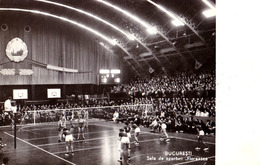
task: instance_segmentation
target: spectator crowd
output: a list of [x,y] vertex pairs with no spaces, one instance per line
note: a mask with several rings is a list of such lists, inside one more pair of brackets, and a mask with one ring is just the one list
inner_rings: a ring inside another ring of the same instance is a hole
[[[139,94],[143,97],[128,97],[131,99],[125,100],[100,100],[91,98],[82,103],[62,103],[51,105],[46,104],[17,106],[17,119],[20,124],[47,122],[57,122],[63,112],[68,117],[73,115],[76,119],[84,109],[89,109],[89,117],[96,117],[119,122],[126,120],[138,121],[138,124],[144,127],[150,127],[152,131],[156,131],[159,128],[157,124],[159,120],[164,120],[167,125],[168,131],[196,133],[195,126],[198,124],[202,126],[207,134],[215,134],[215,120],[208,120],[215,118],[215,97],[207,98],[199,97],[195,98],[181,97],[152,97],[153,95],[158,93],[165,94],[175,92],[196,91],[215,90],[215,72],[205,71],[199,73],[182,72],[171,76],[158,76],[150,78],[144,78],[133,81],[129,84],[123,84],[115,86],[111,89],[110,93],[124,93],[131,96]],[[4,107],[2,106],[0,110],[0,126],[11,124],[13,115],[4,112]],[[119,108],[112,108],[108,106],[119,106]],[[141,106],[144,104],[149,105],[150,106]],[[79,109],[79,111],[75,111],[72,109]],[[67,109],[66,111],[62,111],[61,109]],[[107,106],[109,108],[103,108]]]

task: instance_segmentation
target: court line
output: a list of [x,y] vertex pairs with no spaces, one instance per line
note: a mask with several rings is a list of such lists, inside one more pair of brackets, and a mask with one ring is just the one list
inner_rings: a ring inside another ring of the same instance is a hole
[[23,130],[26,132],[28,132],[36,135],[40,135],[40,133],[36,133],[32,131],[28,130]]
[[[55,138],[53,137],[57,138],[59,133],[59,131],[57,131],[57,135],[55,136],[50,136],[38,138],[24,139],[25,140],[30,140],[28,141],[33,140],[37,140],[44,139]],[[93,134],[101,132],[106,132],[115,131],[117,130],[104,130],[106,131],[102,131],[90,132],[84,133],[84,135],[91,134]],[[79,134],[77,133],[72,134],[76,136]]]
[[[47,125],[42,124],[36,125],[38,124],[34,125],[31,125],[31,124],[27,126],[21,126],[21,128],[17,130],[19,131],[23,131],[27,129],[28,131],[28,128],[31,130],[49,130],[54,129],[58,130],[58,123],[54,123],[52,124],[45,124]],[[32,127],[46,127],[47,126],[54,126],[56,127],[41,128],[34,128]],[[33,128],[34,129],[31,129],[29,128]],[[75,127],[77,127],[76,125]]]
[[[175,136],[169,135],[169,132],[168,134],[170,138],[175,138],[176,139],[190,141],[197,142],[197,140],[185,138]],[[160,136],[163,134],[158,134],[145,131],[140,131],[142,132],[154,135]],[[110,127],[114,127],[110,125],[95,124],[96,125]],[[215,143],[203,141],[205,142],[203,143],[215,145]]]
[[[52,153],[45,150],[30,143],[24,140],[19,138],[20,137],[16,137],[17,139],[29,145],[42,151],[57,158],[66,162],[72,165],[76,165],[76,164],[67,160]],[[6,132],[3,132],[6,134],[14,138],[14,136]]]
[[[91,141],[101,139],[110,138],[114,137],[112,138],[119,137],[117,136],[113,135],[115,136],[104,136],[97,138],[86,139],[84,140],[77,140],[72,142],[75,143],[84,142]],[[36,146],[38,146],[42,147],[52,145],[65,144],[65,142],[61,142],[59,143],[55,143],[41,144]],[[140,133],[140,135],[144,135],[146,133]],[[133,135],[132,133],[131,135]]]
[[[105,136],[107,137],[94,138],[90,139],[82,140],[73,141],[73,143],[77,143],[82,142],[92,141],[100,139],[107,138],[118,137],[116,136]],[[36,146],[41,147],[52,145],[63,144],[65,144],[65,142],[62,142],[58,143],[51,143],[38,145]]]
[[[197,140],[185,138],[175,136],[169,135],[169,138],[175,138],[176,139],[189,141],[198,142]],[[158,135],[162,135],[161,134],[157,134],[149,132],[143,131],[144,132],[148,134]],[[215,143],[203,141],[205,142],[203,143],[215,145]]]
[[[74,152],[83,151],[94,149],[98,149],[103,147],[105,146],[99,146],[95,147],[87,148],[78,149],[74,150]],[[142,143],[147,142],[155,141],[159,140],[157,137],[156,139],[152,139],[148,140],[139,141],[139,143],[142,142]],[[66,151],[61,151],[63,152],[55,152],[52,154],[59,154],[66,153]],[[115,146],[120,144],[115,144],[113,145],[109,145],[110,147]],[[134,142],[130,142],[130,144],[136,143]],[[120,143],[119,141],[118,143]]]

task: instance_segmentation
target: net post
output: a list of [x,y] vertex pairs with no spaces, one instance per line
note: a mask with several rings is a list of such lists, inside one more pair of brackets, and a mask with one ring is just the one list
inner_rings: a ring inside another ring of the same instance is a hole
[[17,108],[15,105],[12,110],[13,114],[14,114],[13,118],[13,122],[14,128],[13,127],[14,135],[14,149],[16,149],[16,138],[17,140],[16,135],[16,131],[17,133],[16,128],[17,114],[16,116],[17,112]]
[[16,113],[14,113],[14,149],[16,149]]

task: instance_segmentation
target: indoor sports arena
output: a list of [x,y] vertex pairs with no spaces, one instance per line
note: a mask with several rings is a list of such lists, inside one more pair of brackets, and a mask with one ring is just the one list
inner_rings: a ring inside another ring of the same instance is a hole
[[144,165],[216,165],[216,150],[215,146],[216,134],[216,4],[215,0],[34,0],[0,0],[0,163],[6,165]]

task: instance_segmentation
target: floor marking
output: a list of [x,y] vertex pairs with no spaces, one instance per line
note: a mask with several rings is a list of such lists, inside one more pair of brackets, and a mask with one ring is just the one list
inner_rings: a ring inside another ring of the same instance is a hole
[[[58,127],[58,122],[45,122],[41,123],[34,123],[36,124],[32,123],[26,124],[21,124],[17,125],[17,127],[21,127],[21,128],[17,130],[19,131],[26,128],[37,127],[45,127],[47,125],[51,125],[55,126],[56,124]],[[35,130],[50,129],[54,129],[52,128],[46,128],[38,129],[36,128]],[[94,121],[89,121],[89,123],[94,123]],[[3,127],[9,127],[7,126],[0,126],[0,128]]]
[[[28,141],[33,140],[31,141],[35,140],[46,139],[53,138],[57,138],[58,137],[58,133],[59,133],[57,130],[57,135],[55,136],[50,136],[38,138],[24,139],[24,140]],[[89,132],[88,132],[83,135],[92,134],[103,132],[110,132],[115,130],[106,130],[104,131]],[[75,133],[72,135],[77,136],[78,136],[78,133]]]
[[[66,162],[72,165],[76,165],[76,164],[67,160],[52,153],[45,150],[30,143],[24,140],[17,137],[16,136],[17,139],[29,145],[42,151],[57,158]],[[6,132],[3,132],[6,134],[14,138],[14,136]]]
[[[185,138],[175,136],[169,135],[169,138],[175,138],[176,139],[189,141],[198,142],[197,140]],[[161,136],[163,134],[158,134],[144,131],[141,131],[147,133],[148,134],[159,135]],[[205,142],[204,140],[204,143],[209,144],[215,145],[215,143],[209,142]]]
[[[73,143],[77,143],[82,142],[92,141],[100,139],[109,138],[114,138],[118,136],[107,136],[105,137],[96,138],[81,140],[77,140],[73,141]],[[65,142],[61,142],[59,143],[50,143],[46,144],[36,145],[39,147],[53,145],[61,144],[65,144]]]
[[[90,141],[101,139],[108,138],[110,138],[114,137],[112,138],[119,137],[114,135],[112,136],[105,136],[98,138],[94,138],[82,140],[74,140],[73,143],[85,142]],[[58,143],[52,143],[44,144],[36,145],[40,147],[46,146],[53,145],[65,144],[65,142],[62,142]],[[143,135],[146,133],[141,133],[138,135]]]
[[[105,146],[99,146],[95,147],[87,148],[78,149],[74,150],[74,152],[83,151],[94,149],[98,149],[103,147]],[[157,138],[155,139],[146,140],[142,141],[139,141],[139,143],[142,142],[140,143],[155,141],[160,140]],[[62,154],[67,152],[65,151],[61,151],[63,152],[55,152],[52,154]],[[120,142],[117,143],[119,144],[109,145],[110,147],[114,146],[119,145]],[[136,142],[130,142],[130,144],[134,144]]]
[[[197,140],[185,138],[183,138],[175,136],[169,135],[170,138],[175,138],[176,139],[190,141],[197,142]],[[153,133],[145,131],[140,131],[143,132],[154,135],[161,136],[162,134]],[[95,124],[96,125],[108,127],[115,127],[110,125]],[[206,142],[206,141],[203,143],[215,145],[215,143],[210,142]],[[120,126],[117,127],[121,128],[123,126],[118,127]]]
[[40,133],[36,133],[32,131],[28,130],[23,130],[26,132],[28,132],[36,135],[40,135]]

